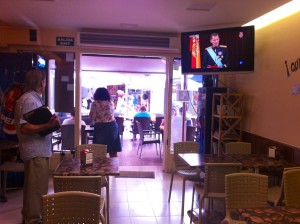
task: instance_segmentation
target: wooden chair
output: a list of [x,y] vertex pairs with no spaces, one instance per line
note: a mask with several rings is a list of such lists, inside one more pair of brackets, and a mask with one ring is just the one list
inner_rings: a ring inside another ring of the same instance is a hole
[[[101,176],[54,176],[53,179],[54,191],[55,193],[59,192],[74,191],[80,191],[92,193],[101,196],[101,188],[102,184],[101,183],[102,179]],[[101,200],[101,204],[100,215],[99,220],[100,218],[101,223],[106,223],[106,214],[107,214],[105,205],[105,201],[102,197]]]
[[184,214],[185,191],[185,187],[186,181],[199,182],[201,181],[200,174],[200,170],[197,170],[190,167],[185,164],[178,156],[179,153],[199,153],[200,151],[200,144],[197,142],[177,142],[175,143],[174,144],[174,155],[173,159],[174,163],[174,169],[172,173],[170,184],[168,202],[170,202],[172,190],[174,175],[177,174],[183,179],[182,194],[182,204],[181,215],[183,218]]
[[225,200],[225,176],[228,174],[234,173],[238,173],[241,171],[242,165],[241,163],[206,163],[205,168],[205,174],[204,185],[199,183],[195,184],[194,183],[192,198],[192,206],[191,210],[193,211],[194,199],[195,191],[198,193],[199,197],[199,223],[201,224],[202,222],[202,215],[201,217],[202,212],[201,212],[203,207],[204,201],[205,198],[214,199],[220,199]]
[[251,143],[245,142],[229,142],[225,144],[225,154],[251,154]]
[[160,155],[160,159],[161,157],[160,141],[160,137],[159,135],[157,136],[154,132],[154,135],[152,135],[151,131],[146,131],[142,129],[142,126],[140,122],[138,121],[136,121],[139,135],[140,136],[139,141],[139,143],[137,151],[137,156],[140,150],[140,153],[139,158],[141,158],[142,153],[143,145],[150,144],[155,144],[156,148],[156,152],[158,156],[158,151],[157,144],[159,145]]
[[[284,205],[284,188],[283,177],[281,180],[281,184],[280,186],[276,186],[278,185],[268,187],[268,203],[274,206]],[[283,173],[289,170],[294,169],[300,169],[300,167],[286,167],[288,168],[284,168]]]
[[[2,200],[6,202],[7,200],[6,196],[7,186],[7,174],[11,172],[24,172],[24,163],[15,162],[7,161],[0,165],[0,171],[2,175],[3,173],[3,178],[1,174],[0,177],[0,189],[2,188]],[[3,179],[3,183],[2,181]]]
[[[227,142],[229,143],[225,143],[225,154],[229,155],[232,154],[251,154],[251,143],[245,142]],[[254,171],[254,170],[250,168],[248,169],[244,169],[243,172],[249,172],[253,173]]]
[[107,156],[107,145],[101,144],[83,144],[76,146],[75,151],[75,156],[76,158],[80,158],[80,151],[84,149],[88,149],[93,151],[93,154],[94,158],[106,158]]
[[222,223],[232,223],[233,220],[231,216],[232,212],[239,208],[251,208],[268,207],[267,199],[268,181],[268,176],[254,173],[235,173],[233,174],[229,174],[225,176],[225,201],[226,215]]
[[60,192],[42,196],[42,208],[43,224],[51,224],[56,223],[65,224],[76,223],[95,224],[99,224],[100,216],[99,210],[100,210],[103,203],[103,200],[100,195],[86,192],[72,191],[66,192]]
[[[76,158],[80,158],[80,151],[84,149],[88,149],[93,151],[93,157],[96,158],[106,158],[107,156],[107,145],[101,144],[82,144],[77,146],[76,145],[75,154]],[[106,204],[108,209],[107,210],[107,219],[109,219],[109,207],[110,203],[109,198],[109,177],[107,177],[103,176],[101,179],[101,189],[103,186],[106,190]]]
[[292,169],[283,173],[283,181],[284,197],[285,205],[288,206],[299,206],[300,204],[300,196],[299,192],[300,186],[300,169]]

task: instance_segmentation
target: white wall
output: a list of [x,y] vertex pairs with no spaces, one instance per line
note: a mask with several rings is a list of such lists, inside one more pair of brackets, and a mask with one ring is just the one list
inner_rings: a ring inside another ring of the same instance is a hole
[[[247,74],[233,75],[225,77],[228,85],[240,92],[245,93],[245,112],[243,120],[243,129],[248,132],[267,138],[296,147],[300,147],[299,132],[300,134],[300,87],[298,93],[293,93],[293,88],[300,84],[300,28],[299,30],[300,12],[292,16],[256,31],[255,46],[255,72],[251,74]],[[298,69],[291,73],[291,65],[294,61]],[[287,76],[286,60],[291,77]]]

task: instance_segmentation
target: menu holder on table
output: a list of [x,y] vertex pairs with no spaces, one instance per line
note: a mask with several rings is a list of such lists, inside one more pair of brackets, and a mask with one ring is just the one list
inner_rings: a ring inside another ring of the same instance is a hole
[[[28,122],[35,125],[40,124],[44,124],[48,122],[51,119],[52,115],[52,114],[48,107],[44,105],[29,112],[23,115],[23,118]],[[57,126],[41,131],[39,134],[44,137],[45,136],[59,129],[60,129],[60,125],[57,125]]]

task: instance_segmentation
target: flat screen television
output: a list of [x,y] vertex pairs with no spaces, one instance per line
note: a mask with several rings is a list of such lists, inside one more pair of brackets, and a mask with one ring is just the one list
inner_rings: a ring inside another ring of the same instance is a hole
[[254,72],[254,45],[255,31],[254,26],[245,26],[243,27],[234,27],[217,29],[197,31],[181,33],[181,52],[182,74],[194,74],[205,75],[216,74],[214,75],[222,74],[243,73]]

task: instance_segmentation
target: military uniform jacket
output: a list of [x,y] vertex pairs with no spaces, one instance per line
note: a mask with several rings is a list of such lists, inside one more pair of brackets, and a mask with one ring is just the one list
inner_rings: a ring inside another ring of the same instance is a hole
[[[211,46],[206,48],[203,57],[202,64],[202,68],[207,68],[211,67],[213,68],[217,68],[221,67],[217,65],[216,60],[220,60],[221,64],[222,63],[222,67],[225,68],[228,67],[229,61],[229,55],[228,50],[226,45],[220,45],[217,47],[213,47]],[[214,59],[209,52],[211,49],[215,54]]]

